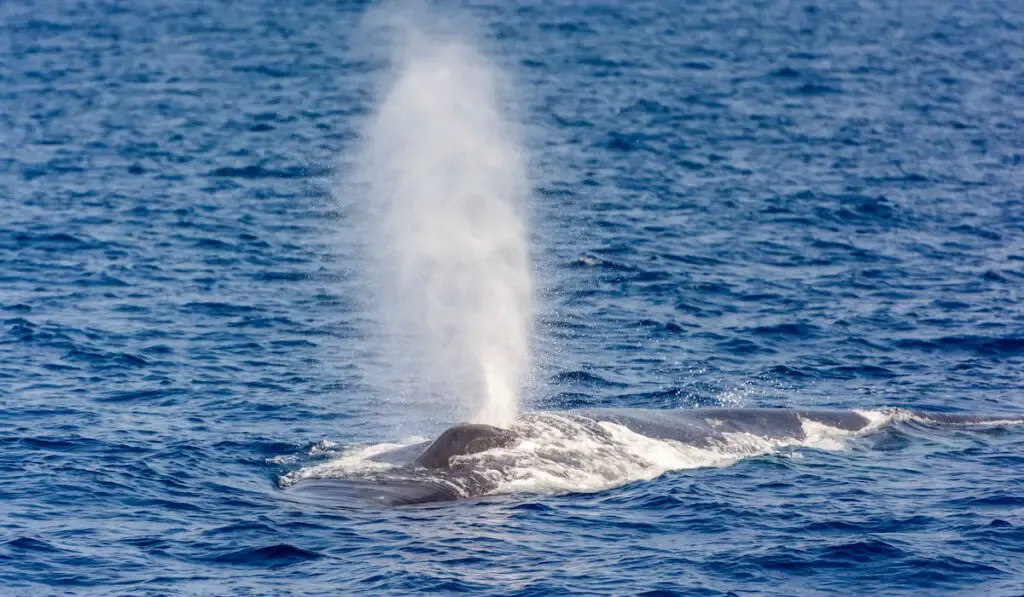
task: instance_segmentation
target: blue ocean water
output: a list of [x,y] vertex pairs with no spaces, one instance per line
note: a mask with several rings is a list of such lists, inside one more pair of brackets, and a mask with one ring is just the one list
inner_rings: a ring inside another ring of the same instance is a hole
[[[385,66],[368,57],[360,25],[368,4],[313,0],[274,2],[6,0],[0,8],[0,440],[0,594],[303,595],[440,593],[674,595],[1024,595],[1024,432],[1019,427],[937,428],[907,421],[837,450],[789,450],[741,460],[732,466],[690,469],[596,493],[502,495],[453,503],[393,508],[322,507],[286,499],[277,482],[330,445],[360,445],[437,432],[454,420],[401,421],[374,388],[373,347],[355,261],[337,238],[348,226],[337,180],[374,105],[374,80]],[[542,372],[531,408],[724,406],[880,408],[1021,415],[1024,383],[1024,10],[998,0],[592,2],[476,0],[450,10],[477,24],[481,45],[516,80],[534,184],[532,242],[541,288],[538,359]]]

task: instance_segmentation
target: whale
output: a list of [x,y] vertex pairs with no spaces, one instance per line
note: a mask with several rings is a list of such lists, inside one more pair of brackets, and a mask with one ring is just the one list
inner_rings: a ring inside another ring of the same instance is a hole
[[[576,470],[601,467],[600,459],[643,459],[645,450],[675,449],[692,451],[699,456],[728,457],[764,453],[773,446],[806,446],[810,436],[850,437],[874,432],[896,420],[911,420],[928,426],[1024,424],[1024,416],[989,416],[955,413],[932,413],[894,409],[875,411],[769,408],[711,408],[677,409],[592,408],[579,410],[527,413],[508,428],[479,423],[461,423],[445,430],[433,440],[385,450],[368,457],[364,464],[372,466],[372,471],[309,475],[283,488],[291,498],[343,506],[350,502],[395,506],[450,501],[492,494],[517,473],[537,459],[550,466],[552,460],[558,461],[557,475],[571,475]],[[670,442],[649,445],[643,441]]]

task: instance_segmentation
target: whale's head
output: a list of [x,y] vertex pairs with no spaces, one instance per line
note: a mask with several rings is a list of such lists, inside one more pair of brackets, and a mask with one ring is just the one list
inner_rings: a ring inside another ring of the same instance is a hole
[[416,459],[415,464],[427,468],[449,468],[451,457],[477,453],[498,447],[509,446],[514,438],[510,431],[486,424],[460,424],[445,431]]

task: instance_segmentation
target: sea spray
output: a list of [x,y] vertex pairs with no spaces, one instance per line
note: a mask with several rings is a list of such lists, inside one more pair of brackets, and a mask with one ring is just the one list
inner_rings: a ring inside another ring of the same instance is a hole
[[[464,37],[425,29],[406,18],[391,27],[391,75],[364,132],[356,167],[367,217],[364,235],[382,338],[390,339],[392,368],[386,378],[391,391],[404,394],[407,402],[428,405],[433,416],[507,425],[515,418],[524,381],[529,371],[533,292],[525,213],[530,188],[524,154],[515,127],[504,107],[506,86],[500,71]],[[448,412],[436,412],[443,405]]]

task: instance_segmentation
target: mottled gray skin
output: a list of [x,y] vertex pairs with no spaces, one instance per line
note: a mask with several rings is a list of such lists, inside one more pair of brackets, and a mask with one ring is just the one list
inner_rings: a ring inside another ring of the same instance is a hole
[[[375,459],[400,466],[398,473],[385,478],[361,479],[324,479],[303,481],[288,490],[290,494],[339,505],[361,500],[383,505],[397,505],[444,501],[485,494],[494,488],[489,480],[473,471],[470,465],[453,463],[452,458],[510,445],[517,439],[511,431],[484,424],[460,424],[446,430],[434,441],[406,447],[380,455]],[[805,439],[802,421],[810,421],[853,432],[862,430],[869,425],[868,419],[852,411],[738,408],[707,408],[670,410],[640,409],[589,409],[558,413],[587,422],[609,422],[622,425],[635,432],[652,438],[672,440],[699,447],[706,447],[724,439],[723,433],[746,433],[769,439]],[[1001,421],[1024,421],[1024,417],[989,417],[956,414],[918,413],[927,420],[939,424],[968,424]]]

